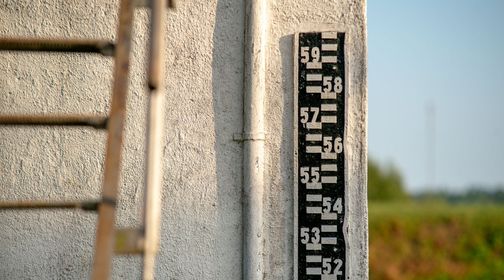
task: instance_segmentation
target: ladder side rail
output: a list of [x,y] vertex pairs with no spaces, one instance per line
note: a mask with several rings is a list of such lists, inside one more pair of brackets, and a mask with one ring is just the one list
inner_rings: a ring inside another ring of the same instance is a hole
[[156,256],[159,248],[160,231],[161,209],[162,160],[161,160],[163,141],[163,127],[164,119],[163,108],[164,94],[163,96],[164,57],[163,53],[164,49],[164,19],[166,0],[150,0],[150,10],[151,14],[150,31],[150,38],[148,68],[148,85],[150,90],[148,98],[146,142],[147,144],[146,151],[144,213],[143,223],[144,231],[144,243],[143,280],[154,280]]
[[[123,137],[126,112],[126,99],[128,90],[130,55],[132,36],[132,24],[134,13],[134,3],[130,0],[120,0],[118,28],[115,53],[114,78],[111,109],[109,114],[108,133],[102,194],[102,199],[109,201],[117,201],[120,173],[121,157]],[[96,280],[109,279],[112,259],[114,252],[116,212],[116,207],[111,203],[99,205],[99,211],[92,278]]]

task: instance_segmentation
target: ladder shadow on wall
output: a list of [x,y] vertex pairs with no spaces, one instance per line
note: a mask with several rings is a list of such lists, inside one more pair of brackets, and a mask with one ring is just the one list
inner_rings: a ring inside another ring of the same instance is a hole
[[212,253],[216,267],[213,275],[207,275],[208,279],[241,279],[242,271],[242,169],[243,154],[242,143],[233,140],[233,134],[242,132],[243,110],[242,106],[243,94],[243,36],[244,25],[243,2],[231,0],[217,0],[215,23],[213,34],[212,69],[212,103],[214,118],[214,125],[215,141],[214,148],[216,168],[216,177],[217,197],[215,202],[218,234]]

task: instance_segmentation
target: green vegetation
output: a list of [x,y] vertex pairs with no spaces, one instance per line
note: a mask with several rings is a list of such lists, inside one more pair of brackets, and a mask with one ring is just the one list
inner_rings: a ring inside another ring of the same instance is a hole
[[504,205],[479,205],[475,204],[467,205],[453,205],[445,203],[370,203],[369,208],[370,254],[370,271],[371,279],[402,279],[504,279]]
[[405,190],[402,177],[397,169],[391,165],[384,167],[379,166],[373,159],[369,159],[368,164],[368,199],[371,201],[388,201],[407,200],[408,196]]
[[467,192],[458,194],[440,191],[418,194],[410,197],[406,192],[400,172],[394,166],[382,167],[370,159],[368,167],[369,226],[370,242],[370,279],[404,280],[493,279],[504,279],[504,187],[472,186]]
[[504,203],[504,186],[500,185],[494,187],[482,186],[472,186],[462,193],[451,193],[446,191],[428,192],[421,193],[414,196],[414,199],[418,201],[430,201],[434,200],[439,201],[446,201],[446,202],[459,204],[462,203],[468,204],[476,203],[480,204],[493,203]]

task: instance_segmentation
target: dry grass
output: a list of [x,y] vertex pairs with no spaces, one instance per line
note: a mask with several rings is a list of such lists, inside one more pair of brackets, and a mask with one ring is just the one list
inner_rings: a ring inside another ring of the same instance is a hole
[[403,280],[412,279],[504,279],[504,206],[462,205],[457,206],[438,203],[424,203],[420,204],[406,203],[399,204],[370,204],[370,269],[371,279],[399,279]]

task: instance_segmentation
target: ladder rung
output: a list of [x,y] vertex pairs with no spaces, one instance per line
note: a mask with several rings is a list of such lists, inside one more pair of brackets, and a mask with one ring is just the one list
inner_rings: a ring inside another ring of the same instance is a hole
[[106,40],[93,40],[71,39],[52,39],[18,38],[0,38],[0,50],[9,51],[24,51],[47,52],[77,52],[100,53],[106,56],[114,56],[115,47],[114,43]]
[[[150,1],[148,0],[135,0],[135,6],[139,8],[149,8],[150,6]],[[166,6],[169,8],[175,9],[177,5],[175,4],[177,4],[175,0],[166,0]]]
[[13,201],[11,202],[0,202],[0,210],[23,210],[46,209],[80,209],[86,211],[95,211],[98,209],[98,205],[102,202],[98,201],[84,201],[62,202],[36,201]]
[[52,116],[48,115],[5,115],[0,117],[0,125],[28,125],[53,126],[51,125],[60,126],[88,126],[92,127],[96,129],[105,129],[109,118],[102,116],[71,115]]

